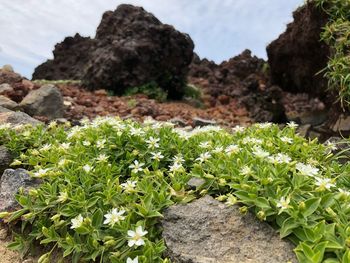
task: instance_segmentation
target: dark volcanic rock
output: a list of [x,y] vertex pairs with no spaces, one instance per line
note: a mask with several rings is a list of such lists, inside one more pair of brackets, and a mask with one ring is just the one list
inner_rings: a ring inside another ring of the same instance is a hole
[[78,34],[73,37],[66,37],[63,42],[56,44],[53,52],[54,58],[53,60],[48,60],[44,63],[38,66],[35,70],[33,74],[33,79],[60,80],[79,80],[82,78],[89,56],[93,44],[93,40],[89,37],[83,37]]
[[192,62],[194,44],[189,36],[178,31],[169,25],[163,24],[153,15],[147,12],[143,8],[122,4],[114,11],[105,12],[97,29],[95,39],[83,38],[77,35],[73,38],[67,38],[55,47],[54,54],[54,60],[50,60],[38,67],[33,75],[33,79],[82,79],[85,86],[93,90],[104,88],[112,90],[117,94],[122,94],[126,88],[138,86],[154,82],[168,92],[168,97],[174,99],[182,98],[183,89],[189,64]]
[[267,51],[271,74],[272,83],[278,85],[284,90],[292,92],[301,92],[311,94],[317,96],[325,96],[325,92],[327,87],[327,82],[322,73],[316,74],[326,67],[330,51],[329,47],[325,43],[319,40],[322,29],[326,24],[328,20],[327,15],[322,10],[315,7],[311,2],[304,6],[296,10],[293,15],[294,21],[287,26],[287,30],[267,47]]

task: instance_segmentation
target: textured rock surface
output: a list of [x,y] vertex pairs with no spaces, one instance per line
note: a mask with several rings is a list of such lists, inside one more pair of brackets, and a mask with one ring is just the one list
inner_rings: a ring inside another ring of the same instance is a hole
[[18,107],[19,105],[15,102],[8,98],[2,95],[0,95],[0,106],[6,108],[10,110],[14,110],[18,109]]
[[50,119],[60,118],[63,117],[64,111],[63,97],[58,89],[54,85],[48,84],[49,85],[44,85],[40,88],[32,91],[24,98],[20,104],[21,109],[25,112],[32,116],[44,116]]
[[169,98],[177,99],[183,95],[183,86],[188,67],[192,60],[194,44],[189,36],[176,30],[172,26],[161,23],[157,18],[140,7],[122,4],[114,11],[105,12],[94,39],[84,38],[77,35],[73,38],[67,38],[55,47],[54,54],[54,60],[50,60],[36,68],[33,79],[65,79],[70,78],[83,80],[84,85],[93,90],[102,88],[109,89],[120,95],[128,87],[140,86],[153,81],[168,92]]
[[164,214],[163,227],[164,227],[163,234],[167,247],[167,253],[173,262],[180,263],[267,263],[297,262],[293,252],[293,247],[289,242],[281,240],[275,230],[267,224],[260,222],[251,214],[244,216],[240,214],[237,207],[228,207],[209,196],[206,196],[189,204],[170,207]]
[[82,78],[86,64],[89,58],[89,54],[91,50],[93,44],[93,40],[89,37],[83,37],[77,34],[73,37],[66,37],[63,42],[56,44],[53,52],[54,58],[47,61],[36,68],[33,74],[33,79],[60,80],[78,80]]
[[9,150],[4,146],[0,146],[0,179],[5,169],[9,168],[10,165],[13,160],[13,158]]
[[22,124],[26,124],[37,125],[41,123],[41,122],[31,117],[27,114],[22,112],[18,112],[8,111],[8,112],[0,110],[0,125],[8,123],[14,125]]
[[320,36],[322,28],[326,25],[328,19],[327,15],[311,3],[309,3],[304,6],[296,10],[293,15],[294,21],[287,26],[287,30],[267,47],[268,60],[269,60],[272,82],[282,87],[284,90],[294,92],[304,92],[315,95],[325,96],[327,81],[321,74],[316,74],[326,66],[330,52],[329,48],[324,42],[320,41]]
[[0,212],[14,210],[18,206],[14,196],[17,194],[20,187],[23,187],[24,190],[28,190],[36,187],[40,184],[40,180],[31,178],[27,171],[24,169],[17,169],[15,170],[11,169],[7,169],[3,174],[0,180]]

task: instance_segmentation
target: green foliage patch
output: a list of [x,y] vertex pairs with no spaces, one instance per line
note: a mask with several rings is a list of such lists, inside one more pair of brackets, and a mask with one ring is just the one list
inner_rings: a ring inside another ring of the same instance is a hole
[[[250,210],[262,221],[266,221],[278,229],[282,238],[290,238],[296,245],[295,252],[300,262],[307,263],[330,262],[350,262],[350,178],[350,164],[341,165],[331,152],[336,146],[319,144],[316,140],[309,141],[295,134],[296,125],[292,123],[282,130],[270,123],[256,124],[249,128],[237,127],[230,131],[215,127],[198,128],[188,132],[174,128],[168,123],[159,123],[149,119],[144,124],[112,118],[99,118],[91,122],[85,121],[84,125],[70,128],[51,123],[48,127],[40,126],[36,127],[20,126],[10,130],[7,125],[0,126],[0,141],[8,147],[18,156],[13,165],[26,167],[33,177],[42,178],[42,186],[27,193],[21,192],[16,196],[21,209],[15,212],[0,215],[7,222],[22,221],[22,227],[10,247],[24,252],[38,242],[49,251],[42,256],[39,262],[49,262],[53,250],[61,251],[61,256],[70,258],[74,262],[171,262],[163,256],[165,245],[161,237],[160,221],[164,209],[175,203],[185,203],[208,193],[229,206],[239,204],[242,216]],[[186,184],[192,177],[205,178],[205,184],[192,191]]]
[[331,48],[332,53],[325,71],[325,76],[328,80],[328,84],[329,88],[338,92],[340,101],[342,106],[348,108],[350,103],[350,1],[346,0],[310,0],[315,2],[315,4],[328,14],[330,18],[321,35],[321,40],[325,41]]
[[160,87],[159,86],[156,82],[151,82],[140,86],[127,88],[124,93],[125,96],[129,96],[137,94],[143,94],[147,95],[148,98],[158,100],[156,101],[162,102],[166,101],[167,97],[167,92]]

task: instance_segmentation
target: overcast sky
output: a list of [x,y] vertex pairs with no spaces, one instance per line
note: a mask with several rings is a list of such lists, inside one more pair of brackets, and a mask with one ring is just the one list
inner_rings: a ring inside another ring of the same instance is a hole
[[4,64],[11,64],[16,71],[30,78],[35,67],[43,62],[48,58],[52,58],[52,51],[55,44],[62,41],[67,36],[71,36],[78,32],[84,36],[94,36],[96,28],[104,11],[113,10],[121,3],[130,3],[144,7],[147,11],[151,12],[164,23],[174,25],[176,29],[189,34],[195,43],[195,50],[201,58],[206,57],[217,62],[220,62],[238,54],[246,48],[251,49],[255,55],[266,58],[265,46],[285,30],[286,24],[292,20],[292,11],[302,4],[304,0],[157,0],[132,0],[128,1],[110,0],[0,0],[0,67]]

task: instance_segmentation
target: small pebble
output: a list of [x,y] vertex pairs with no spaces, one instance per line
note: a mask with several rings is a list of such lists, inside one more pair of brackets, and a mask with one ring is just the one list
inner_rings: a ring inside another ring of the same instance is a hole
[[0,231],[0,240],[4,240],[8,237],[8,233],[7,229],[3,228],[1,228]]

